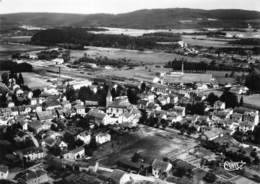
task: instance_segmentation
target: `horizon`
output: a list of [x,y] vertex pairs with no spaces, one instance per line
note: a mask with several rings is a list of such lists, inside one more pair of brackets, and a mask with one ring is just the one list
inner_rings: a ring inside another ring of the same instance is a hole
[[21,11],[21,12],[1,13],[0,11],[0,15],[15,14],[35,14],[33,13],[38,14],[36,13],[43,14],[66,14],[83,15],[90,15],[101,14],[116,15],[125,14],[139,11],[146,10],[158,10],[175,9],[183,9],[200,10],[210,11],[215,10],[237,10],[248,11],[252,11],[259,12],[260,14],[260,10],[254,10],[235,8],[228,8],[210,9],[193,8],[179,7],[175,7],[171,8],[162,8],[138,9],[132,11],[117,13],[108,13],[104,12],[90,13],[81,13],[65,12],[61,12],[43,11],[35,12],[37,11],[25,12]]
[[244,0],[174,0],[161,0],[159,4],[157,0],[124,0],[124,2],[119,0],[66,0],[64,3],[64,0],[0,0],[0,14],[25,13],[53,13],[76,14],[81,14],[85,15],[90,14],[120,14],[127,13],[140,10],[161,9],[171,9],[178,8],[199,9],[206,10],[227,9],[255,11],[260,12],[260,0],[249,0],[245,2]]

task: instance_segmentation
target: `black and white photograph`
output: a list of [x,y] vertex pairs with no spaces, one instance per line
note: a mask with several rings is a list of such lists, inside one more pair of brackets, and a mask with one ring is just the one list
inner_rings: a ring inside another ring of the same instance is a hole
[[0,0],[0,184],[260,184],[260,11],[260,0]]

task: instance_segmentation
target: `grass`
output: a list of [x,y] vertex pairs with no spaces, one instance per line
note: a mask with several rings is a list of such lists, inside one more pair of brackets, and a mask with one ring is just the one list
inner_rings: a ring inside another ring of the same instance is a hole
[[[123,159],[130,159],[133,155],[133,154],[137,152],[141,152],[144,157],[148,158],[149,161],[151,161],[155,158],[160,158],[167,157],[173,159],[179,154],[198,144],[193,140],[177,134],[173,132],[169,132],[145,126],[142,126],[139,131],[133,134],[128,136],[124,136],[123,140],[120,141],[122,145],[123,149],[121,149],[118,153],[114,153],[104,158],[102,161],[103,164],[111,166],[116,164],[117,161]],[[124,146],[125,143],[128,146]]]
[[[142,51],[132,50],[122,49],[110,48],[94,47],[90,46],[86,48],[88,49],[86,50],[72,50],[71,53],[71,57],[72,61],[76,60],[82,57],[83,57],[84,53],[87,53],[89,56],[94,57],[98,57],[102,56],[103,57],[107,57],[113,59],[119,59],[123,58],[130,59],[130,61],[136,64],[150,64],[148,65],[157,64],[164,64],[168,62],[173,60],[174,58],[178,58],[180,57],[178,54],[161,52],[162,51]],[[186,56],[181,56],[182,57],[188,61],[192,62],[209,61],[209,60],[205,58],[195,57],[197,58]]]

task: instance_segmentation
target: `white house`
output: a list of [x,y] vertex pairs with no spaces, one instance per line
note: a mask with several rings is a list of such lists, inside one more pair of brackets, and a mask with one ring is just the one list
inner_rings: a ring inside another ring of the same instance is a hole
[[219,110],[223,110],[227,107],[226,106],[225,102],[219,101],[219,100],[215,102],[214,105],[214,109]]
[[156,159],[155,159],[152,164],[152,173],[154,177],[158,178],[162,175],[160,174],[169,174],[169,173],[172,168],[172,164],[168,162],[163,161]]
[[95,138],[97,144],[103,144],[107,142],[111,141],[111,135],[108,133],[98,133]]
[[82,132],[75,137],[77,138],[75,139],[80,140],[84,142],[84,144],[89,144],[91,140],[91,135],[89,134],[85,131],[83,132]]
[[7,179],[9,172],[9,171],[8,167],[4,165],[0,165],[0,179]]
[[114,183],[115,184],[124,184],[131,183],[133,180],[129,174],[121,170],[116,169],[114,170],[113,171],[110,177],[111,179]]
[[75,149],[68,152],[64,154],[63,153],[63,158],[67,160],[73,161],[84,158],[85,154],[85,150],[84,147],[79,147]]

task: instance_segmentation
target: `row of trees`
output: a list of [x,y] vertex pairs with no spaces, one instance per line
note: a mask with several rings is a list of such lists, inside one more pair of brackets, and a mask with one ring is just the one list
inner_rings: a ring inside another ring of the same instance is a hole
[[186,60],[182,58],[180,59],[176,59],[176,57],[173,61],[169,61],[165,66],[167,68],[171,68],[174,70],[181,70],[182,68],[182,64],[183,62],[185,71],[196,72],[200,72],[198,73],[205,72],[208,70],[228,71],[237,71],[237,70],[241,71],[241,68],[237,68],[232,66],[221,64],[217,64],[215,60],[211,60],[213,61],[209,63],[202,62],[204,61],[198,62],[189,62]]
[[25,72],[32,72],[33,68],[31,64],[27,63],[17,63],[12,61],[6,60],[8,61],[1,61],[0,64],[0,70],[5,71],[5,70],[12,71],[16,73]]

